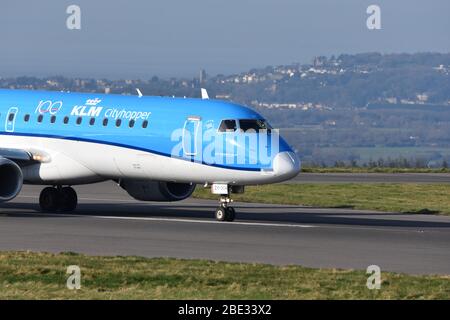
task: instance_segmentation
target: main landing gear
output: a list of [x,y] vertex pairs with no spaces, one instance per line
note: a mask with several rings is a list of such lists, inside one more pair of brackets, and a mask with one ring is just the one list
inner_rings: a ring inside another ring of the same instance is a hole
[[70,187],[63,187],[59,186],[57,187],[47,187],[43,189],[40,195],[39,202],[42,211],[49,212],[57,212],[55,211],[68,212],[76,210],[78,200],[77,195],[74,189]]

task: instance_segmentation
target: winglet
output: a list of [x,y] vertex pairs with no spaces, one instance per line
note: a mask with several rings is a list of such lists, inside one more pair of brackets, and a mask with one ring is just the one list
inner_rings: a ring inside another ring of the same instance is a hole
[[205,88],[201,88],[201,93],[202,99],[209,99],[209,96],[207,90]]
[[139,88],[136,88],[136,90],[138,94],[138,95],[140,99],[143,95]]

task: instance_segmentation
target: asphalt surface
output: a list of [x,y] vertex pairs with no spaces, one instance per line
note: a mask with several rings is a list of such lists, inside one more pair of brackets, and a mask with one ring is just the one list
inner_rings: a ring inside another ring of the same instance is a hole
[[450,173],[398,173],[394,174],[376,173],[306,173],[302,172],[295,178],[289,181],[289,183],[429,183],[450,183]]
[[366,269],[368,265],[377,264],[385,271],[394,271],[415,274],[450,274],[450,217],[443,216],[392,214],[342,209],[321,209],[292,206],[235,203],[238,219],[233,223],[216,222],[213,218],[213,212],[217,205],[215,201],[191,199],[175,203],[146,203],[134,201],[113,182],[77,187],[81,204],[75,214],[44,214],[38,212],[37,199],[41,188],[26,186],[20,195],[13,202],[0,204],[0,250],[25,250],[55,252],[73,251],[93,255],[134,255],[151,257],[203,258],[224,261],[269,263],[278,265],[295,264],[311,267]]

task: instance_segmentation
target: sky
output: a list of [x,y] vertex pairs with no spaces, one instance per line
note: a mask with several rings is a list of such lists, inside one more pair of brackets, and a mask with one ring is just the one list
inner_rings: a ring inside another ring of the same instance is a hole
[[[450,1],[446,0],[221,0],[41,0],[2,0],[0,6],[0,77],[15,76],[43,76],[58,75],[74,77],[150,79],[154,75],[162,77],[194,77],[203,68],[211,75],[241,72],[256,67],[286,64],[294,62],[309,63],[314,56],[378,51],[383,53],[450,52]],[[69,30],[66,25],[68,5],[77,4],[81,10],[81,30]],[[369,30],[366,25],[368,5],[377,4],[381,10],[381,30]]]

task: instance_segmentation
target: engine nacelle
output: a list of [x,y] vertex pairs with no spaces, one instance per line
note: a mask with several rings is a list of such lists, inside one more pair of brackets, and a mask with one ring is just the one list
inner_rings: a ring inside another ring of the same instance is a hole
[[16,197],[20,193],[23,183],[23,176],[22,172],[20,168],[17,164],[10,160],[5,158],[0,157],[0,202],[10,201]]
[[164,202],[173,201],[178,201],[183,200],[191,196],[195,189],[196,185],[189,183],[180,183],[168,182],[152,181],[130,180],[121,180],[120,186],[127,191],[130,196],[137,200],[144,201],[160,201]]

